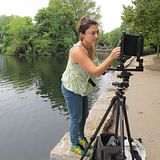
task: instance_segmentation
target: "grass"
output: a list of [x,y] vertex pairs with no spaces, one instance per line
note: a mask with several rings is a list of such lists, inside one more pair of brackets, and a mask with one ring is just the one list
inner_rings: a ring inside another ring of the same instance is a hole
[[160,62],[160,57],[157,57],[156,55],[155,60],[159,62]]
[[160,57],[157,57],[156,60],[158,60],[160,63]]

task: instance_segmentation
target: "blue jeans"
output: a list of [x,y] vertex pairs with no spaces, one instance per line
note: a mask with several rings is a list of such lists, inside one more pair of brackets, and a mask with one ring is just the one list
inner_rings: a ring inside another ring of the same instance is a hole
[[63,95],[65,99],[66,103],[67,104],[70,115],[70,136],[71,142],[73,145],[77,145],[79,143],[78,138],[79,137],[84,138],[84,129],[87,117],[88,117],[89,112],[88,101],[88,97],[86,96],[82,96],[74,93],[66,89],[62,83],[61,87]]

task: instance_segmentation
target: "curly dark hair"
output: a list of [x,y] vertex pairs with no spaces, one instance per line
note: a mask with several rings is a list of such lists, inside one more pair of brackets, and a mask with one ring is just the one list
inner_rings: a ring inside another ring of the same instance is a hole
[[84,34],[85,34],[85,31],[92,25],[97,25],[98,23],[93,19],[89,16],[83,16],[80,20],[77,26],[77,28],[76,28],[78,33],[80,33],[80,32]]

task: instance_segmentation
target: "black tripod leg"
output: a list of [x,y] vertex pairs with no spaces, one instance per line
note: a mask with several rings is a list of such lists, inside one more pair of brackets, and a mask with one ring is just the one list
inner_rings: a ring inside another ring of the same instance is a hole
[[91,138],[87,148],[86,148],[84,153],[80,159],[80,160],[84,160],[83,159],[85,156],[88,150],[95,139],[98,133],[104,122],[108,115],[115,103],[117,99],[117,96],[114,96],[111,101],[111,102],[104,115],[97,128],[95,132]]
[[132,145],[132,141],[133,141],[131,137],[129,125],[128,118],[126,110],[125,103],[126,98],[124,96],[123,104],[124,102],[123,106],[123,110],[125,121],[127,134],[130,147],[131,157],[132,155],[132,160],[134,160],[134,156],[135,158]]
[[118,104],[120,111],[120,132],[121,146],[121,159],[124,160],[125,160],[125,155],[124,140],[124,123],[123,108],[123,99],[120,98],[119,101],[119,106]]
[[[117,109],[116,118],[115,131],[115,136],[119,136],[118,135],[118,131],[119,125],[119,120],[120,108],[119,107],[115,108]],[[119,106],[119,102],[118,100],[118,104],[115,104]],[[115,137],[115,138],[116,138],[117,137]]]

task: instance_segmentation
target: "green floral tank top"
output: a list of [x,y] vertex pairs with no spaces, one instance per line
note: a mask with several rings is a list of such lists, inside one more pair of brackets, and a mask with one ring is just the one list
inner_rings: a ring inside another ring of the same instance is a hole
[[[88,81],[90,78],[95,84],[96,82],[96,77],[97,76],[93,75],[85,70],[78,64],[72,63],[69,59],[67,65],[66,69],[63,74],[61,79],[63,84],[66,89],[82,96],[87,96],[93,89],[94,88]],[[71,48],[69,53],[71,53],[72,49],[76,46],[78,46],[84,49],[87,54],[88,54],[88,51],[79,43],[75,43],[77,44],[74,44],[72,48]],[[98,65],[98,59],[92,61],[96,65]]]

